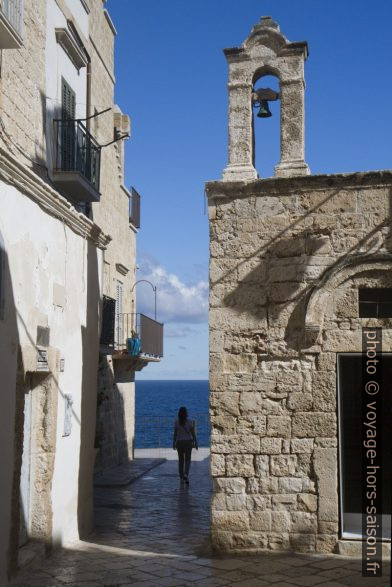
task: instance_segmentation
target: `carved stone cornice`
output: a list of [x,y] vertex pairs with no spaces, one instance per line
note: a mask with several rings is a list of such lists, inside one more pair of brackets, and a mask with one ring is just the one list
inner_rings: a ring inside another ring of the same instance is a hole
[[0,146],[0,178],[9,184],[14,186],[20,191],[27,195],[30,199],[39,205],[45,212],[61,221],[77,234],[92,241],[98,248],[105,249],[111,240],[111,236],[104,233],[101,228],[83,214],[76,211],[72,204],[68,201],[49,185],[40,178],[29,168],[20,162],[17,158]]

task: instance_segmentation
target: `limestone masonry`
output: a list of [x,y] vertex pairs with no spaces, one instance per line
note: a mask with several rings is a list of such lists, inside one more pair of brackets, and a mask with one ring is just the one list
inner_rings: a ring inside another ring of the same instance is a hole
[[[124,142],[130,135],[130,120],[114,102],[114,40],[116,32],[103,0],[9,0],[0,2],[0,369],[2,400],[0,415],[0,445],[2,449],[0,488],[0,585],[38,556],[89,535],[94,527],[93,502],[93,476],[104,469],[133,459],[135,420],[135,372],[162,357],[163,325],[136,311],[136,239],[140,223],[140,197],[136,189],[124,186]],[[139,344],[129,352],[130,340]]]
[[[338,464],[339,410],[337,395],[337,363],[339,354],[361,353],[361,327],[383,326],[383,352],[392,351],[391,318],[359,318],[358,289],[392,288],[392,259],[390,225],[392,171],[311,176],[304,157],[304,62],[308,53],[306,43],[289,43],[269,16],[256,25],[241,48],[224,50],[229,63],[229,163],[222,180],[207,183],[210,230],[210,363],[211,465],[214,484],[212,507],[212,535],[214,548],[223,551],[287,550],[352,553],[361,545],[342,533],[341,471]],[[253,118],[251,97],[254,85],[262,76],[274,74],[280,79],[281,121],[281,159],[274,178],[258,179],[254,164],[253,124],[263,123]]]

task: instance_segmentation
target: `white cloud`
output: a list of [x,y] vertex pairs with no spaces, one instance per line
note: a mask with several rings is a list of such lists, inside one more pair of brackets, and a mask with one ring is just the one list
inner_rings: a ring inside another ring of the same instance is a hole
[[174,326],[168,325],[165,329],[165,336],[171,338],[184,338],[190,335],[196,334],[198,331],[194,328],[192,328],[188,326]]
[[[138,259],[139,268],[137,279],[145,279],[157,286],[157,320],[162,322],[195,323],[207,323],[208,299],[208,283],[204,280],[200,280],[193,284],[185,284],[177,275],[168,272],[165,268],[149,255],[144,254]],[[154,312],[154,296],[149,284],[140,284],[137,289],[137,305],[138,311],[153,316]]]

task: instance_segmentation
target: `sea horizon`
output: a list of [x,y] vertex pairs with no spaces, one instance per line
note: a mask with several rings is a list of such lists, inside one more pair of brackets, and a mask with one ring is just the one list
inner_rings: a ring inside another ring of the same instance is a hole
[[209,438],[210,432],[208,403],[209,393],[208,379],[170,379],[160,380],[154,379],[152,380],[140,380],[135,382],[135,420],[136,424],[135,441],[135,448],[150,448],[162,447],[167,448],[172,445],[173,424],[177,416],[179,407],[186,405],[190,419],[195,420],[199,446],[209,446],[210,442]]

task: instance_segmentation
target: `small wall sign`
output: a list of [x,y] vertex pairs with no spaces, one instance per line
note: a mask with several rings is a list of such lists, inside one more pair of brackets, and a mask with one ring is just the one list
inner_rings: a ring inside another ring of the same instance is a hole
[[64,416],[64,426],[63,435],[61,436],[65,437],[70,436],[72,428],[72,408],[73,402],[72,395],[68,394],[64,394],[64,409],[65,407]]
[[47,349],[39,349],[38,347],[37,352],[37,371],[45,371],[45,372],[49,371],[48,362],[48,354]]

